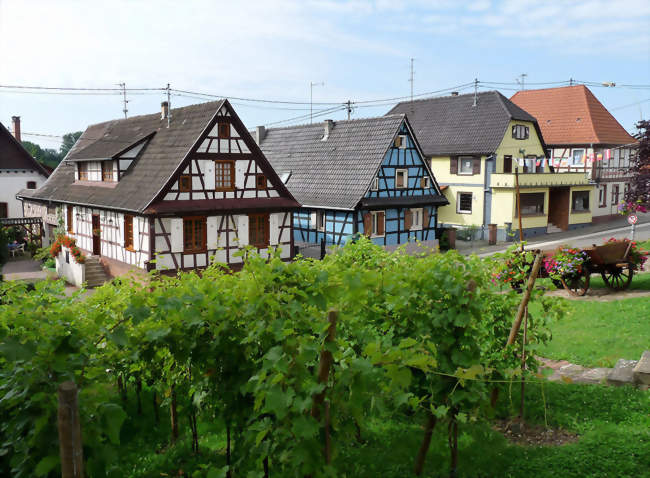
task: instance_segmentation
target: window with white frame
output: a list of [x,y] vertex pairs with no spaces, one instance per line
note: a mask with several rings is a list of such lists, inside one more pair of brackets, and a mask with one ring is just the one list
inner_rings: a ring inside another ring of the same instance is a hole
[[599,189],[599,207],[606,207],[607,205],[607,185],[602,185]]
[[473,193],[469,192],[459,192],[457,195],[457,213],[462,214],[472,214],[472,205]]
[[590,210],[590,191],[572,191],[572,212],[586,212]]
[[370,189],[373,191],[378,191],[379,187],[379,181],[377,177],[375,177],[372,181]]
[[421,188],[424,189],[428,189],[430,186],[430,180],[428,176],[425,176],[421,178]]
[[408,182],[408,170],[406,169],[396,169],[395,172],[395,187],[399,189],[402,188],[407,188]]
[[473,173],[474,157],[464,157],[462,156],[458,158],[458,175],[472,175]]
[[373,237],[381,237],[385,235],[385,211],[373,211],[371,213],[372,225],[371,229]]
[[573,148],[572,153],[571,165],[575,166],[584,165],[585,150],[583,149],[574,149]]
[[398,135],[395,139],[394,146],[400,149],[406,149],[407,145],[407,139],[406,135]]
[[520,140],[524,140],[529,138],[529,128],[528,126],[520,125],[514,125],[512,128],[512,137],[515,139]]
[[323,231],[325,226],[325,213],[322,211],[317,211],[316,214],[316,229],[319,231]]
[[410,209],[411,215],[411,224],[410,229],[411,231],[416,230],[421,230],[423,222],[423,209],[421,208]]

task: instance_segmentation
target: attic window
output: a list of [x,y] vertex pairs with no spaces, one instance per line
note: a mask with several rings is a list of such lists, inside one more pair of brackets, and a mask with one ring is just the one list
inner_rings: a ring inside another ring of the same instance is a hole
[[188,174],[184,174],[179,177],[179,191],[182,192],[190,192],[192,188],[192,179],[190,175]]
[[420,184],[422,189],[427,189],[430,187],[429,184],[429,177],[427,176],[425,176],[421,178],[421,182]]
[[407,187],[408,179],[408,171],[405,169],[397,169],[395,172],[395,187],[398,188],[405,188]]
[[221,139],[226,139],[230,138],[230,124],[228,123],[219,123],[218,126],[218,138]]
[[529,138],[529,128],[528,126],[520,125],[514,125],[512,128],[512,137],[515,139],[520,140],[524,140]]
[[36,189],[36,182],[34,181],[28,181],[27,184],[27,189]]
[[371,189],[373,191],[378,191],[379,187],[379,181],[377,177],[375,177],[372,181],[370,190]]
[[88,180],[88,164],[85,162],[81,162],[77,164],[78,172],[78,179],[81,180]]
[[395,138],[394,142],[394,146],[397,148],[402,149],[406,149],[407,145],[406,135],[399,135]]
[[259,190],[265,190],[268,188],[267,184],[267,180],[264,174],[257,174],[256,177],[256,189]]

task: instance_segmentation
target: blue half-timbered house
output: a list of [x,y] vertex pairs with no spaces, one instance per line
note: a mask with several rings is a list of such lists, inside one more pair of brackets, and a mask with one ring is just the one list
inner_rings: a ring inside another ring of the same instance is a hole
[[328,120],[322,123],[272,129],[256,128],[257,140],[263,152],[301,207],[294,215],[294,241],[298,244],[316,244],[324,240],[327,245],[342,245],[356,233],[366,234],[377,245],[394,246],[417,240],[427,245],[434,245],[436,239],[437,207],[448,204],[427,164],[405,114],[380,117],[336,122]]

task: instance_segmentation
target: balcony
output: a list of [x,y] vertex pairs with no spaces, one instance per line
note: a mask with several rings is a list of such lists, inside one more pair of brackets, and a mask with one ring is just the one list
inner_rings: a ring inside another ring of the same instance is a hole
[[[577,172],[573,173],[519,173],[519,184],[521,188],[547,187],[562,186],[572,186],[589,185],[590,181],[584,172]],[[491,175],[490,187],[497,188],[515,188],[515,173],[495,173]]]

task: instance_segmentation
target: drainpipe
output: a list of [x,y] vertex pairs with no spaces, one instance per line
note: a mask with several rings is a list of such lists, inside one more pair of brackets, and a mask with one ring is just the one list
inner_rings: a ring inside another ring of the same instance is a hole
[[494,153],[487,157],[485,163],[484,186],[484,191],[483,214],[482,235],[482,239],[485,239],[485,232],[487,224],[491,221],[491,203],[490,206],[490,216],[489,218],[487,212],[488,210],[488,204],[487,197],[490,192],[490,202],[492,198],[491,193],[491,189],[489,186],[491,180],[491,176],[494,171],[492,166],[496,167],[496,156]]

